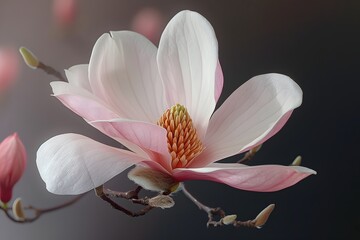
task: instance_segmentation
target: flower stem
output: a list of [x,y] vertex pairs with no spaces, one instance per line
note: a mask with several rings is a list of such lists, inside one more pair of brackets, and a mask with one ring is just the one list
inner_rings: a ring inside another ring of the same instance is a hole
[[[116,192],[108,189],[104,189],[104,186],[100,186],[95,189],[95,191],[96,195],[103,200],[107,202],[115,209],[124,213],[129,216],[136,217],[144,215],[154,208],[148,204],[148,200],[147,198],[143,199],[138,199],[138,194],[142,188],[140,187],[139,186],[136,190],[125,192]],[[119,197],[124,198],[130,200],[134,203],[140,204],[146,206],[138,212],[134,212],[127,209],[123,207],[111,199],[110,197]]]
[[179,187],[183,192],[195,205],[199,207],[199,209],[204,211],[209,214],[211,211],[213,209],[205,205],[195,198],[185,187],[184,183],[181,183]]
[[41,62],[39,62],[38,68],[39,68],[46,72],[47,74],[55,76],[55,77],[59,79],[58,80],[66,82],[65,78],[63,77],[61,73],[50,66],[47,65]]

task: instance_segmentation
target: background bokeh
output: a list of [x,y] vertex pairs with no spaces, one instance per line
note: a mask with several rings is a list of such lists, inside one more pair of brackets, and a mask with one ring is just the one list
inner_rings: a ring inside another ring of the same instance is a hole
[[[180,10],[187,9],[198,11],[213,24],[219,43],[219,56],[225,79],[224,89],[219,102],[223,102],[233,91],[252,76],[272,72],[279,72],[290,76],[300,85],[304,93],[303,105],[297,109],[284,129],[266,143],[251,164],[279,163],[287,165],[300,153],[303,157],[303,165],[316,170],[318,175],[309,177],[293,187],[274,193],[258,193],[242,191],[212,182],[190,182],[187,187],[195,196],[210,206],[220,206],[229,213],[235,213],[243,220],[254,218],[261,209],[273,202],[277,206],[269,221],[262,230],[228,227],[206,228],[207,216],[180,193],[175,196],[176,207],[166,210],[155,210],[140,218],[131,218],[114,210],[91,193],[75,205],[61,211],[42,216],[39,220],[31,224],[15,224],[0,214],[0,240],[37,239],[61,240],[66,239],[284,239],[360,239],[360,201],[359,114],[359,59],[360,1],[318,0],[313,1],[265,0],[216,1],[212,0],[147,0],[78,0],[75,18],[61,24],[54,18],[53,1],[35,0],[0,0],[0,47],[17,48],[24,45],[36,53],[40,59],[59,70],[68,68],[76,64],[88,62],[93,44],[102,33],[112,30],[121,30],[134,28],[134,16],[143,9],[149,7],[157,10],[165,23]],[[0,94],[0,139],[4,138],[14,132],[18,132],[28,151],[28,166],[24,176],[15,188],[14,197],[21,196],[25,204],[32,204],[39,207],[49,207],[67,200],[69,196],[58,196],[48,193],[38,173],[35,162],[36,150],[45,140],[57,134],[69,132],[79,133],[109,144],[115,144],[91,127],[52,97],[49,84],[54,78],[39,71],[32,71],[20,62],[20,70],[15,83]],[[122,174],[111,181],[108,185],[119,190],[129,190],[134,185]],[[237,156],[227,161],[236,161]]]

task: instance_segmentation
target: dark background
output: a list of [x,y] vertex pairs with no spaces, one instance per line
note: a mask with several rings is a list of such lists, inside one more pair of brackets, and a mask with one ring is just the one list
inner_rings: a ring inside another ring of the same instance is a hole
[[[155,210],[141,218],[131,218],[112,209],[91,193],[75,205],[61,211],[45,215],[32,224],[14,224],[0,214],[0,240],[35,239],[61,240],[66,239],[224,239],[360,239],[359,136],[359,57],[360,1],[289,1],[272,0],[208,1],[180,1],[80,0],[76,24],[65,34],[54,27],[51,10],[52,1],[34,0],[0,0],[0,45],[19,47],[24,45],[33,50],[40,59],[58,69],[68,68],[76,64],[88,62],[93,44],[102,33],[112,30],[129,29],[133,15],[144,7],[155,7],[162,13],[166,22],[180,10],[187,9],[198,11],[210,21],[216,32],[219,44],[219,56],[225,79],[224,89],[219,102],[223,102],[231,93],[244,82],[255,75],[272,72],[282,73],[290,76],[300,85],[304,93],[303,105],[296,110],[284,128],[266,143],[251,164],[277,163],[287,165],[299,154],[303,156],[303,165],[316,170],[319,174],[308,178],[293,187],[274,193],[260,193],[241,191],[216,183],[199,181],[187,183],[188,189],[200,200],[211,206],[220,206],[228,213],[236,213],[239,219],[251,219],[268,204],[275,203],[277,207],[262,230],[229,227],[206,228],[207,216],[180,193],[175,196],[176,206],[168,210]],[[50,95],[51,91],[48,82],[53,79],[40,71],[31,71],[22,64],[23,68],[16,84],[2,98],[0,109],[0,139],[4,138],[17,130],[28,151],[28,165],[25,175],[15,188],[14,197],[21,196],[25,204],[46,207],[60,203],[70,198],[48,193],[37,171],[35,161],[36,151],[42,142],[55,135],[68,132],[80,133],[106,143],[112,143],[108,138],[100,134]],[[111,187],[124,191],[134,187],[124,173],[109,182]],[[235,161],[238,156],[226,161]]]

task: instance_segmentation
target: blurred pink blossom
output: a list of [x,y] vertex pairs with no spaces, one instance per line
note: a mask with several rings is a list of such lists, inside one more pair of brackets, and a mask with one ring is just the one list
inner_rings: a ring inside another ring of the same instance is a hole
[[5,90],[15,81],[18,74],[19,67],[19,63],[17,51],[15,49],[11,48],[7,48],[3,47],[5,48],[0,48],[0,92]]
[[77,11],[77,1],[75,0],[54,0],[53,5],[53,14],[55,22],[59,27],[67,27],[73,24],[75,20]]
[[22,176],[26,166],[26,160],[27,156],[25,148],[23,144],[17,134],[16,132],[8,137],[0,143],[0,199],[4,204],[10,201],[12,197],[12,191],[14,186]]
[[164,22],[162,14],[156,9],[152,8],[142,8],[134,17],[132,23],[132,30],[139,33],[143,35],[155,44],[157,44],[160,38],[161,32],[164,25]]

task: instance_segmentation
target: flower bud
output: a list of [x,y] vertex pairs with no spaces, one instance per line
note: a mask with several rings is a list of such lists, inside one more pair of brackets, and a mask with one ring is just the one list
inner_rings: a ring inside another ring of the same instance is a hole
[[251,154],[255,154],[256,153],[261,149],[262,145],[261,143],[260,145],[256,146],[251,149],[250,149],[249,153]]
[[147,190],[161,192],[165,192],[170,193],[177,190],[178,186],[178,182],[177,182],[169,175],[159,171],[149,168],[141,166],[136,166],[136,167],[129,171],[128,176],[129,179],[133,181],[138,185],[142,187]]
[[27,65],[29,67],[33,69],[37,69],[38,68],[40,63],[36,56],[29,50],[28,49],[24,47],[20,47],[20,49],[19,50],[24,60],[24,61]]
[[234,215],[228,215],[222,218],[222,222],[224,225],[228,225],[232,224],[236,221],[237,215],[233,214]]
[[14,135],[9,136],[4,140],[0,144],[0,200],[4,203],[9,202],[12,196],[12,191],[14,186],[21,177],[23,173],[26,166],[26,151],[24,146],[17,134],[17,133],[12,134]]
[[270,204],[270,205],[265,208],[265,209],[261,211],[253,221],[254,221],[254,226],[257,228],[261,228],[267,221],[270,215],[275,207],[275,204]]
[[24,221],[25,219],[25,215],[24,210],[22,206],[21,198],[17,198],[13,203],[12,207],[13,213],[14,216],[16,220],[20,221]]
[[149,206],[154,207],[158,207],[163,209],[168,208],[170,208],[174,206],[175,204],[174,200],[168,195],[158,195],[154,197],[149,199]]
[[291,166],[300,166],[301,165],[302,157],[301,156],[297,156],[293,162],[292,162]]

